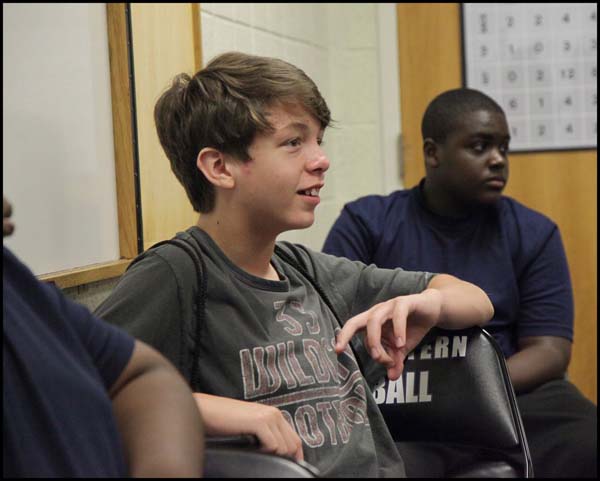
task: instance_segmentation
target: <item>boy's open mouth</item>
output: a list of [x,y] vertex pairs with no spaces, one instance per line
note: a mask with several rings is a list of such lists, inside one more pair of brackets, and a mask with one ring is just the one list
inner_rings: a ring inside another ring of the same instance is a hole
[[317,188],[311,188],[313,189],[308,189],[299,191],[299,194],[309,196],[318,197],[319,193],[319,189]]

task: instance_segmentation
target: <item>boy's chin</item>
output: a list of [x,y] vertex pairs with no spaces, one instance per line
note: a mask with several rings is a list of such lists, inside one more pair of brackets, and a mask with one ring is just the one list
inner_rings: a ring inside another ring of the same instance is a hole
[[489,191],[479,196],[477,200],[479,204],[484,205],[490,205],[495,203],[500,199],[502,195],[502,191],[500,190],[496,190],[498,191]]
[[296,230],[305,229],[310,227],[314,224],[315,220],[315,219],[314,215],[312,217],[304,219],[296,219],[290,226],[287,230]]

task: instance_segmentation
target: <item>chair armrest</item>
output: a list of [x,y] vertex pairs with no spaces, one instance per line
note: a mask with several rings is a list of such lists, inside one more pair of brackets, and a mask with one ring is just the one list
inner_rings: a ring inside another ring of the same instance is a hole
[[487,461],[483,460],[468,466],[448,475],[451,478],[476,478],[480,479],[485,478],[518,478],[522,476],[522,469],[517,469],[508,462],[504,461]]
[[259,442],[257,437],[253,435],[237,435],[235,436],[213,436],[205,438],[205,446],[208,448],[239,448],[258,449],[259,445]]
[[238,436],[229,436],[207,437],[205,441],[205,463],[203,477],[211,478],[216,477],[239,478],[251,477],[272,478],[287,477],[312,478],[321,476],[319,470],[305,461],[298,461],[288,458],[260,452],[258,438],[253,435],[240,435]]

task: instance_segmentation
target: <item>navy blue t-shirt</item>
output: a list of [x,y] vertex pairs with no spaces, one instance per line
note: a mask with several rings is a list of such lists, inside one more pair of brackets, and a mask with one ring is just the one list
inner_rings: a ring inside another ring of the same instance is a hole
[[529,336],[556,336],[573,340],[573,299],[569,270],[559,230],[555,223],[543,215],[506,196],[502,196],[497,203],[482,209],[465,219],[455,220],[436,215],[427,209],[421,190],[422,183],[413,189],[397,191],[387,196],[370,195],[346,204],[327,237],[323,248],[324,252],[387,268],[401,267],[408,270],[420,270],[450,274],[479,286],[488,294],[494,306],[495,316],[485,327],[498,341],[507,358],[517,351],[517,338]]
[[66,298],[57,288],[38,281],[35,276],[4,246],[3,262],[3,477],[31,476],[36,477],[60,477],[128,476],[120,438],[107,391],[123,370],[132,355],[135,340],[131,336],[95,317],[84,307]]

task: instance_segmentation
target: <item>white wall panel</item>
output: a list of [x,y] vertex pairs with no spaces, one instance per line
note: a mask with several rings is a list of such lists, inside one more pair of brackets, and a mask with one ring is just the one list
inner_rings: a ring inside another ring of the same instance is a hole
[[381,109],[379,54],[377,28],[378,4],[261,3],[235,4],[201,3],[202,44],[204,65],[215,55],[231,50],[281,58],[300,67],[315,81],[330,107],[336,126],[327,130],[325,137],[325,150],[331,160],[331,167],[326,177],[326,185],[321,194],[322,201],[317,210],[317,220],[311,228],[282,234],[281,238],[305,244],[319,251],[326,235],[344,203],[359,196],[383,191],[383,164],[380,135]]

